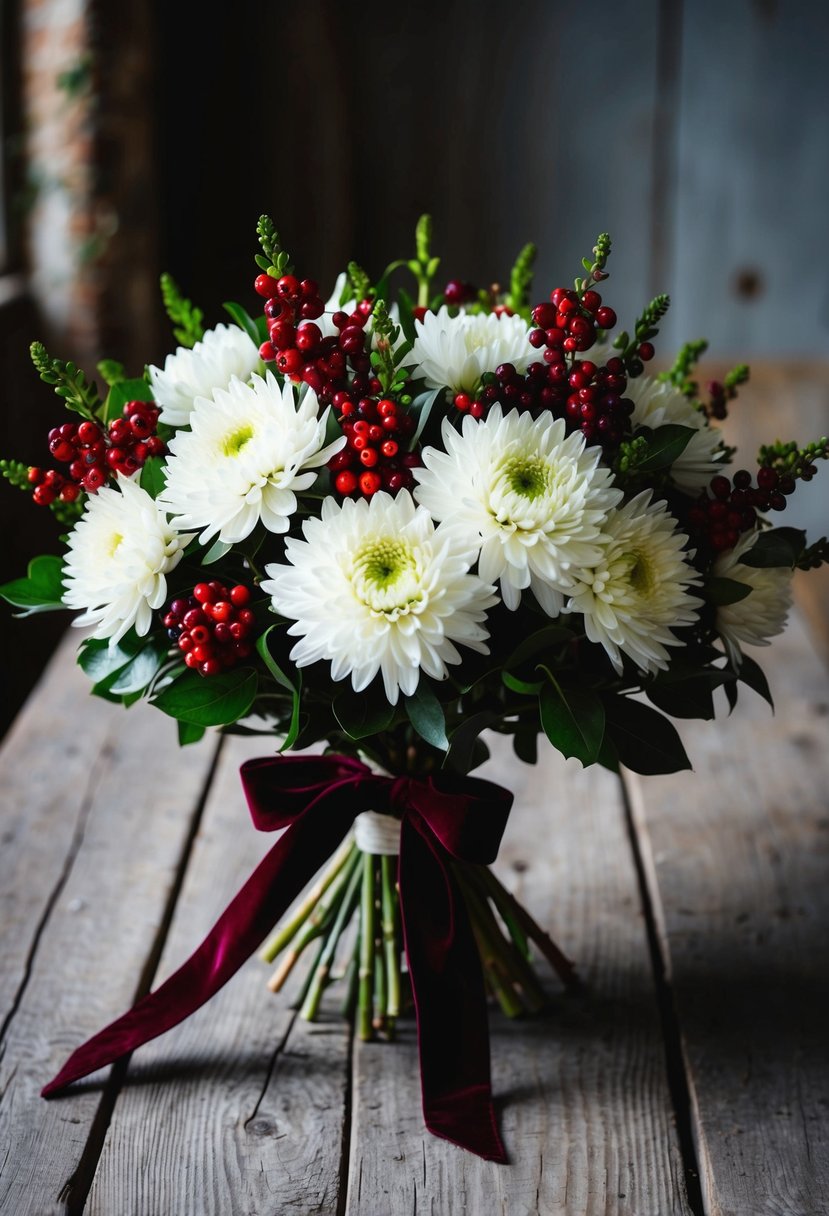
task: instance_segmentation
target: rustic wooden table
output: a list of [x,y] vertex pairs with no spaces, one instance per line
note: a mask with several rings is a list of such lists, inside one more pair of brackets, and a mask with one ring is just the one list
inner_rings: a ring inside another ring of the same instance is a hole
[[271,843],[249,827],[236,771],[243,758],[269,750],[263,740],[211,739],[180,752],[169,720],[144,705],[124,713],[90,697],[68,639],[16,723],[2,751],[0,1026],[0,1211],[5,1216],[83,1211],[91,1216],[257,1216],[297,1214],[524,1216],[563,1214],[810,1216],[829,1211],[829,1062],[826,1057],[829,800],[829,697],[819,571],[799,612],[783,638],[761,655],[777,699],[777,716],[747,690],[733,718],[682,726],[695,773],[620,782],[603,770],[584,771],[547,749],[534,770],[497,747],[486,771],[517,794],[498,869],[575,960],[588,987],[582,996],[563,996],[551,980],[551,1010],[538,1020],[509,1023],[492,1013],[493,1078],[510,1165],[489,1165],[423,1132],[413,1026],[404,1025],[398,1045],[360,1045],[339,1018],[334,994],[321,1023],[308,1026],[265,989],[266,969],[252,959],[215,1000],[180,1027],[49,1104],[38,1093],[73,1048],[159,981],[185,958]]

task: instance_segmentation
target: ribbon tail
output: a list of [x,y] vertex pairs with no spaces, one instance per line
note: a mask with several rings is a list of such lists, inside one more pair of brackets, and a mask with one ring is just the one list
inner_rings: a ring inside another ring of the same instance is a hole
[[327,803],[324,814],[302,816],[285,831],[216,922],[202,943],[184,964],[157,989],[74,1051],[56,1077],[42,1089],[42,1097],[51,1097],[74,1082],[111,1063],[182,1022],[218,992],[262,942],[282,914],[343,839],[353,818],[353,810]]
[[480,958],[464,902],[452,873],[450,857],[419,817],[411,814],[402,825],[399,861],[400,902],[407,959],[416,1009],[424,1120],[430,1132],[485,1159],[504,1164],[508,1160],[496,1123],[491,1090],[489,1039],[485,991]]

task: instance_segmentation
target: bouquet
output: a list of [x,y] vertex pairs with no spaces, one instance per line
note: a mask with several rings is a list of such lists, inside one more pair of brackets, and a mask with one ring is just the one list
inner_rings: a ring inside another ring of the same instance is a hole
[[156,991],[78,1050],[43,1093],[53,1093],[170,1028],[209,998],[262,942],[276,991],[299,958],[313,953],[300,999],[303,1016],[315,1018],[326,985],[341,979],[344,1007],[362,1038],[393,1037],[396,1020],[413,1007],[417,1016],[425,1119],[431,1131],[491,1159],[506,1160],[493,1115],[486,1016],[487,993],[511,1016],[540,1010],[545,998],[535,959],[545,958],[566,985],[577,982],[571,963],[490,871],[510,811],[510,792],[469,774],[487,757],[484,731],[506,732],[521,760],[535,762],[539,736],[581,763],[660,774],[690,767],[672,718],[713,718],[717,688],[733,708],[741,682],[769,698],[764,673],[742,647],[766,644],[786,623],[793,571],[829,560],[829,543],[769,522],[829,453],[828,440],[762,446],[754,468],[738,467],[717,426],[749,375],[744,365],[703,389],[694,376],[705,342],[689,342],[666,371],[646,373],[669,297],[657,296],[626,331],[602,296],[612,242],[602,234],[573,286],[532,293],[534,246],[522,248],[506,286],[479,287],[456,278],[439,287],[428,215],[417,224],[414,256],[392,263],[376,281],[352,262],[325,303],[315,282],[295,271],[270,218],[258,221],[261,316],[229,302],[229,322],[211,328],[167,275],[161,286],[179,348],[136,378],[113,360],[99,364],[103,393],[76,366],[32,345],[34,366],[74,416],[49,432],[50,469],[3,460],[0,469],[63,526],[63,556],[40,556],[0,594],[23,614],[61,608],[80,610],[75,623],[90,628],[77,656],[97,695],[128,706],[143,697],[176,720],[182,746],[212,729],[274,736],[280,750],[243,766],[242,780],[257,829],[287,828],[192,957]]

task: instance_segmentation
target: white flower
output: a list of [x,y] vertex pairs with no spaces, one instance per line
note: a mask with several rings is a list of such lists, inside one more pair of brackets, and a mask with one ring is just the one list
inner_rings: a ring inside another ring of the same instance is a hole
[[424,318],[415,322],[416,338],[406,363],[416,365],[411,376],[424,379],[430,388],[449,387],[454,393],[475,391],[484,372],[493,372],[501,363],[511,363],[521,374],[538,355],[528,341],[529,327],[519,315],[474,314],[462,313],[452,318],[447,307],[443,305],[437,313],[428,312]]
[[155,366],[149,367],[150,379],[155,401],[161,408],[160,421],[172,426],[187,426],[196,397],[211,397],[217,388],[226,389],[234,376],[244,381],[260,366],[258,349],[250,337],[239,327],[220,324],[214,329],[208,330],[192,349],[178,347],[175,353],[167,356],[163,370]]
[[594,565],[601,556],[602,528],[608,511],[622,499],[621,491],[613,488],[611,471],[599,466],[600,448],[585,448],[584,436],[578,431],[565,438],[565,422],[545,414],[537,420],[513,410],[505,416],[496,404],[481,423],[466,415],[460,434],[445,419],[442,432],[446,453],[427,447],[422,454],[425,467],[412,470],[419,484],[414,494],[436,519],[441,520],[475,553],[480,550],[479,573],[486,583],[498,579],[506,607],[518,608],[522,590],[530,586],[541,607],[551,616],[558,614],[580,568]]
[[287,632],[300,637],[290,656],[301,667],[323,660],[330,661],[332,678],[339,681],[350,674],[354,690],[360,692],[380,671],[388,700],[396,705],[399,694],[414,694],[422,671],[436,679],[446,678],[446,665],[462,661],[455,642],[487,654],[486,610],[498,602],[493,589],[469,572],[470,559],[445,528],[436,529],[426,509],[416,507],[408,491],[394,498],[382,491],[368,500],[346,500],[339,506],[331,497],[324,500],[321,518],[303,522],[304,540],[288,538],[285,553],[292,566],[268,564],[262,588],[272,595],[275,611],[296,621]]
[[281,388],[271,372],[264,377],[254,375],[249,386],[234,378],[226,390],[217,389],[212,400],[197,398],[191,417],[191,431],[180,431],[170,442],[166,486],[159,499],[177,520],[177,526],[202,529],[201,544],[206,544],[217,535],[223,543],[236,543],[249,535],[260,520],[270,532],[281,533],[288,529],[290,516],[297,510],[296,493],[308,489],[317,477],[316,470],[346,443],[345,435],[323,448],[328,411],[319,418],[315,392],[307,389],[297,407],[292,386],[288,381]]
[[88,498],[83,515],[70,533],[63,577],[65,589],[62,601],[70,608],[86,610],[73,624],[81,626],[95,624],[94,637],[117,642],[132,626],[141,637],[151,628],[152,612],[163,605],[167,596],[166,574],[175,568],[192,536],[178,534],[155,500],[133,480],[119,476],[116,488],[105,486]]
[[745,598],[730,604],[717,607],[716,628],[722,638],[733,667],[738,667],[742,660],[741,643],[758,646],[770,645],[770,638],[782,632],[786,624],[792,601],[792,570],[786,567],[755,567],[743,564],[739,559],[753,547],[759,533],[754,531],[744,535],[733,549],[719,555],[713,566],[713,576],[720,578],[727,578],[751,586],[751,591]]
[[671,467],[671,478],[679,488],[693,495],[708,485],[712,477],[718,473],[726,455],[718,429],[710,426],[703,412],[695,408],[691,401],[675,386],[646,375],[630,380],[624,395],[635,403],[635,409],[630,421],[633,429],[643,426],[653,429],[670,424],[693,428],[695,433]]
[[700,576],[687,560],[688,554],[683,551],[687,537],[679,531],[663,500],[651,505],[651,490],[646,490],[610,515],[605,526],[606,533],[601,558],[590,571],[583,572],[565,610],[583,613],[587,638],[603,646],[619,674],[623,669],[621,653],[628,655],[644,673],[667,667],[669,657],[666,647],[685,644],[673,634],[672,629],[695,622],[702,601],[688,590],[700,582]]

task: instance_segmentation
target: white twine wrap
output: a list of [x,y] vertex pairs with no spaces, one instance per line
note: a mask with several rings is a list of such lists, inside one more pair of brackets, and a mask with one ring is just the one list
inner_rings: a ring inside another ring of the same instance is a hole
[[401,821],[390,815],[367,811],[359,814],[354,821],[355,840],[358,847],[362,852],[374,855],[396,856],[399,852],[399,842]]

